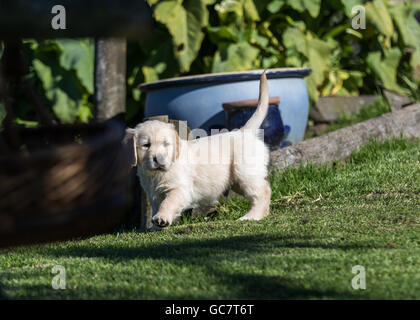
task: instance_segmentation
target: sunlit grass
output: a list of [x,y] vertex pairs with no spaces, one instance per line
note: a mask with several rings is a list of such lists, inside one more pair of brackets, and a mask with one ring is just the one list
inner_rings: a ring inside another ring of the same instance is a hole
[[[271,174],[272,196],[271,215],[261,222],[240,222],[235,220],[245,214],[249,207],[248,202],[236,196],[219,205],[217,217],[184,218],[177,225],[155,233],[141,233],[135,230],[97,236],[84,240],[5,250],[0,255],[0,281],[8,298],[80,298],[95,299],[110,298],[153,299],[157,298],[274,299],[282,298],[291,299],[364,299],[420,299],[420,141],[394,139],[383,143],[373,141],[357,152],[345,163],[334,163],[322,166],[308,165],[283,171],[273,170]],[[51,289],[52,267],[58,263],[66,268],[66,290]],[[363,265],[366,270],[366,290],[354,290],[351,285],[354,265]]]

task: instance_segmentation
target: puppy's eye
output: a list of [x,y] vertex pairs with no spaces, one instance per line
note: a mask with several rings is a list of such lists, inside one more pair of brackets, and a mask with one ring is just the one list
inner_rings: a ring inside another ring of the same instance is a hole
[[163,145],[165,146],[163,147],[167,147],[171,144],[165,141]]
[[145,143],[147,144],[143,144],[142,147],[142,148],[147,149],[149,149],[151,145],[150,143]]

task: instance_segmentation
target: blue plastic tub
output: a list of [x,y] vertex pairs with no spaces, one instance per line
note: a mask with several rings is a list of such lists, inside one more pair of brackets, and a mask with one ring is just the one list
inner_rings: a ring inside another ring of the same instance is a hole
[[[223,103],[251,99],[257,99],[259,95],[259,79],[263,70],[250,71],[208,74],[167,79],[141,85],[140,89],[146,93],[145,117],[149,117],[161,115],[168,115],[170,119],[187,121],[188,126],[192,129],[201,128],[205,130],[210,134],[210,129],[226,127],[226,113],[222,107]],[[305,132],[309,109],[309,100],[306,85],[303,78],[311,73],[311,69],[303,68],[279,68],[267,70],[267,75],[270,97],[280,97],[281,101],[278,106],[285,133],[283,138],[282,146],[296,143],[302,140]]]

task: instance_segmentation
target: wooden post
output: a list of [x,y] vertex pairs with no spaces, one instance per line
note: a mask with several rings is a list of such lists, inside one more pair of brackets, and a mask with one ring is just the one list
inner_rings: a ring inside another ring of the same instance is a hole
[[[95,41],[95,92],[94,96],[95,102],[95,118],[99,121],[104,121],[113,118],[123,122],[124,118],[126,98],[126,40],[122,38],[100,38]],[[133,194],[134,204],[128,213],[125,223],[127,227],[139,227],[143,231],[147,230],[148,226],[147,222],[148,220],[144,210],[145,197],[144,192],[139,184],[135,169],[131,171],[133,189],[129,191]]]
[[97,39],[95,42],[95,105],[96,120],[103,121],[114,117],[125,112],[126,90],[126,40],[122,38],[107,38],[103,39]]
[[145,192],[139,184],[140,204],[141,205],[140,212],[140,230],[142,231],[146,231],[152,227],[153,226],[152,221],[152,211],[151,206],[148,200],[146,192]]
[[133,199],[131,208],[130,208],[124,223],[125,226],[130,228],[135,227],[139,228],[140,231],[146,231],[152,227],[151,216],[152,218],[152,213],[151,208],[146,195],[140,184],[138,176],[136,175],[137,171],[137,167],[134,167],[131,172],[132,186],[132,190],[130,190]]

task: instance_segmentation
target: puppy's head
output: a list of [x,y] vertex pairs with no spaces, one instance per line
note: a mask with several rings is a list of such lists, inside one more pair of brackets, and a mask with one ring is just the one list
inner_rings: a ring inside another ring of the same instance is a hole
[[179,153],[179,137],[174,125],[155,120],[147,121],[136,126],[134,129],[128,128],[126,132],[125,142],[133,146],[133,165],[138,164],[143,170],[154,171],[167,171],[175,160],[178,159]]

